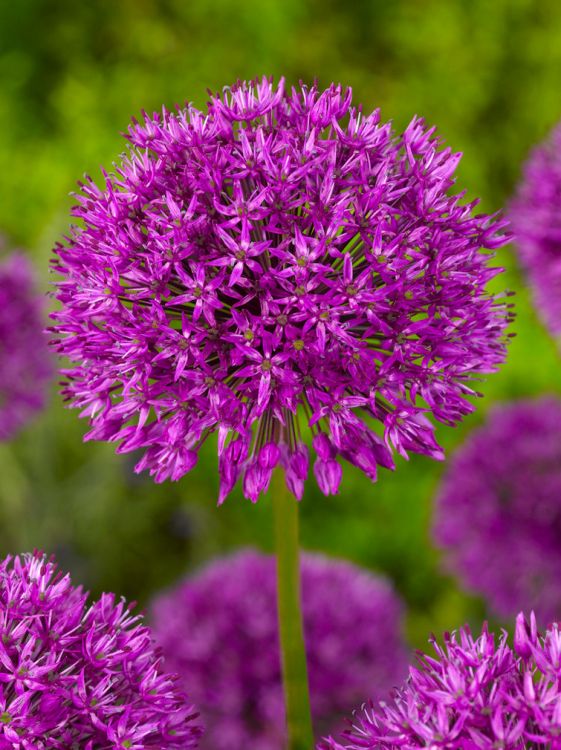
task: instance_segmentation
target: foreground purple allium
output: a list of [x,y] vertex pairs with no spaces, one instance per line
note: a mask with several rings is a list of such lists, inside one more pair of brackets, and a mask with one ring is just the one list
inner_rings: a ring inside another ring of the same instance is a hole
[[506,631],[497,639],[484,627],[480,637],[474,638],[466,626],[457,633],[445,634],[443,647],[434,642],[435,656],[418,655],[418,667],[411,667],[407,681],[388,701],[360,710],[353,718],[353,727],[339,743],[330,738],[319,746],[323,750],[414,750],[424,748],[439,750],[558,750],[561,746],[561,635],[557,624],[551,625],[543,636],[538,634],[533,614],[529,626],[522,614],[517,617],[513,648],[508,645]]
[[[367,116],[351,105],[351,91],[334,85],[325,91],[303,86],[290,92],[265,80],[239,84],[212,98],[204,114],[193,108],[148,116],[128,129],[130,150],[100,190],[88,177],[82,187],[74,214],[82,223],[57,250],[58,293],[61,308],[55,315],[56,349],[72,362],[64,396],[92,422],[87,438],[116,441],[121,452],[145,449],[136,470],[148,469],[157,481],[180,478],[196,464],[199,447],[217,430],[222,501],[242,476],[244,495],[254,501],[267,488],[275,465],[283,465],[289,489],[300,499],[309,464],[305,427],[311,430],[316,480],[324,494],[338,492],[342,471],[336,457],[350,461],[375,480],[378,466],[393,467],[392,449],[443,457],[426,414],[452,425],[474,407],[464,397],[475,394],[468,382],[482,373],[492,372],[503,359],[507,309],[484,289],[498,270],[488,267],[489,253],[479,252],[504,244],[503,223],[485,215],[471,216],[475,203],[462,203],[463,194],[448,196],[460,155],[445,149],[421,120],[415,117],[402,135],[381,123],[378,110]],[[383,440],[365,422],[367,416],[383,429]]]
[[37,554],[5,559],[0,564],[0,750],[145,750],[186,750],[197,746],[201,730],[196,721],[196,714],[172,678],[161,671],[161,658],[155,651],[150,632],[122,601],[118,603],[112,594],[106,594],[89,606],[81,589],[73,586],[68,575],[61,575],[53,563]]
[[[284,712],[276,614],[275,565],[273,558],[252,551],[245,551],[214,563],[199,574],[156,599],[151,610],[156,639],[163,649],[167,666],[184,677],[185,683],[201,711],[207,730],[202,745],[209,750],[233,750],[241,747],[256,750],[277,750],[284,746]],[[401,680],[406,672],[406,652],[401,633],[402,605],[390,585],[384,580],[346,563],[312,555],[304,555],[302,562],[303,612],[313,713],[318,736],[340,726],[342,717],[366,694],[378,696]]]
[[29,261],[20,253],[14,253],[0,262],[0,440],[10,439],[44,406],[48,387],[53,375],[53,368],[44,333],[43,300],[36,290],[33,270]]
[[510,210],[518,250],[532,286],[536,304],[544,321],[555,336],[561,334],[561,124],[553,132],[547,142],[534,149],[525,166],[522,180]]
[[505,404],[494,408],[483,426],[473,432],[451,461],[437,499],[434,535],[437,543],[445,549],[448,568],[460,577],[467,587],[484,595],[496,613],[510,617],[525,604],[534,609],[545,622],[561,618],[561,400],[554,397]]

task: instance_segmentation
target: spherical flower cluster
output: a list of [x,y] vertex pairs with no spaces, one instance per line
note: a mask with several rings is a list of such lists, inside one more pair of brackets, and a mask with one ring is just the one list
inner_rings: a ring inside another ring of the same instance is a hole
[[53,368],[44,333],[44,327],[42,299],[35,289],[34,276],[31,265],[22,253],[14,253],[0,262],[0,440],[10,439],[20,429],[44,406],[49,383],[53,374]]
[[[81,187],[75,214],[81,223],[57,250],[56,269],[63,277],[56,292],[62,308],[54,315],[57,350],[71,361],[64,396],[92,422],[87,438],[116,441],[121,452],[145,449],[136,470],[148,469],[157,481],[179,478],[195,466],[200,446],[217,431],[222,501],[242,477],[244,495],[254,501],[268,487],[274,466],[283,465],[288,488],[300,499],[310,463],[304,428],[311,430],[315,476],[323,493],[337,493],[342,473],[338,457],[355,464],[374,481],[378,466],[393,467],[392,450],[443,457],[426,414],[451,425],[473,408],[464,398],[475,393],[468,383],[479,374],[494,371],[505,355],[504,330],[509,313],[484,287],[498,270],[488,266],[489,253],[479,251],[504,244],[503,222],[471,212],[475,204],[449,193],[460,156],[445,148],[418,117],[398,136],[376,111],[367,116],[351,104],[351,90],[333,85],[324,91],[303,86],[290,92],[265,80],[238,84],[211,98],[206,113],[192,108],[148,116],[128,129],[129,152],[100,189],[88,177]],[[375,433],[365,419],[380,425],[384,436]]]
[[[213,750],[248,748],[252,750],[277,750],[284,746],[285,720],[276,612],[275,559],[256,552],[243,551],[233,556],[213,563],[197,575],[157,598],[151,609],[155,638],[162,648],[168,667],[183,677],[203,716],[207,731],[201,746]],[[303,615],[313,715],[318,736],[339,726],[342,718],[366,694],[379,695],[402,680],[406,673],[407,654],[401,635],[402,604],[388,582],[348,563],[307,554],[302,558]]]
[[546,621],[561,618],[561,400],[553,396],[495,406],[483,427],[474,431],[452,459],[437,498],[434,528],[435,540],[445,549],[448,568],[460,577],[468,588],[484,595],[497,614],[511,616],[525,603]]
[[123,602],[116,602],[113,594],[105,594],[89,607],[82,589],[72,586],[69,576],[60,574],[53,563],[37,554],[4,559],[0,564],[0,750],[186,750],[197,746],[201,731],[194,711],[172,677],[161,671],[161,658],[155,651],[150,632]]
[[534,298],[541,315],[553,335],[561,334],[561,124],[553,132],[548,141],[534,150],[525,165],[523,177],[516,196],[511,205],[510,214],[515,234],[517,248],[533,289]]
[[507,642],[507,633],[503,632],[497,642],[485,625],[480,636],[474,637],[466,626],[457,633],[445,634],[443,646],[433,642],[435,656],[419,655],[417,667],[411,667],[407,681],[389,700],[363,709],[354,716],[352,729],[345,733],[340,743],[330,738],[319,745],[318,750],[439,750],[561,750],[561,634],[557,623],[552,624],[543,636],[538,633],[533,614],[529,625],[522,614],[517,617],[513,648]]

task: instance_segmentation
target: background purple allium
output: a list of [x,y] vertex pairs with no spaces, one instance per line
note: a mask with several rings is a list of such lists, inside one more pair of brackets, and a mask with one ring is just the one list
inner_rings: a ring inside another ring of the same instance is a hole
[[[451,425],[473,408],[464,398],[475,393],[468,384],[476,375],[493,371],[504,358],[507,308],[484,290],[495,273],[481,249],[502,246],[504,223],[485,215],[471,216],[475,203],[462,203],[463,194],[448,195],[460,156],[445,148],[418,117],[399,135],[380,121],[379,110],[367,116],[351,105],[351,90],[333,85],[325,91],[305,86],[289,91],[266,80],[239,84],[212,98],[204,114],[192,107],[133,121],[127,136],[131,148],[101,189],[86,177],[73,215],[82,223],[57,250],[58,292],[61,309],[54,315],[57,351],[71,360],[64,396],[92,422],[87,438],[116,441],[121,452],[146,449],[136,470],[148,469],[157,481],[180,478],[195,465],[200,445],[217,430],[222,502],[242,475],[244,494],[253,501],[267,488],[275,465],[282,464],[290,490],[300,499],[309,464],[304,426],[312,428],[315,476],[323,493],[337,492],[342,472],[337,457],[350,461],[375,480],[378,465],[393,467],[392,449],[443,457],[426,414]],[[368,415],[383,428],[383,440],[363,420]]]
[[150,748],[161,750],[186,750],[197,746],[201,730],[196,720],[196,713],[172,677],[161,671],[161,658],[155,651],[150,632],[122,601],[117,603],[113,594],[105,594],[91,606],[86,604],[86,595],[72,584],[68,575],[63,576],[52,563],[39,554],[4,559],[0,564],[0,750],[142,750]]
[[448,568],[460,577],[468,588],[484,595],[495,612],[510,617],[524,604],[534,609],[544,621],[561,618],[561,401],[553,396],[506,404],[492,408],[484,425],[472,433],[450,462],[437,498],[433,537],[445,549]]
[[561,746],[561,667],[560,663],[561,635],[557,624],[551,625],[542,637],[537,631],[534,615],[529,625],[521,613],[517,618],[513,649],[508,645],[506,630],[497,639],[484,627],[480,636],[474,639],[467,625],[457,633],[445,634],[442,647],[433,641],[435,656],[418,655],[418,667],[411,667],[407,681],[388,701],[363,709],[353,717],[353,729],[345,733],[341,744],[332,739],[320,744],[321,750],[412,750],[421,748],[456,750],[559,750]]
[[[276,611],[275,563],[273,558],[253,551],[243,551],[233,556],[214,562],[196,576],[156,599],[151,610],[155,636],[164,653],[168,667],[182,676],[201,712],[207,729],[202,745],[209,750],[232,750],[237,747],[258,750],[278,750],[283,746],[285,725]],[[302,559],[303,614],[314,722],[318,736],[339,726],[342,718],[366,694],[377,696],[401,680],[406,672],[407,654],[402,636],[402,604],[388,582],[348,563],[307,554]]]
[[22,253],[16,252],[0,261],[0,440],[10,439],[20,429],[44,406],[48,387],[53,375],[53,367],[44,332],[43,299],[36,290],[32,266]]
[[511,205],[510,214],[515,233],[516,245],[532,286],[536,304],[545,323],[554,335],[561,334],[561,124],[552,133],[546,142],[533,150],[524,168],[523,175],[517,194]]

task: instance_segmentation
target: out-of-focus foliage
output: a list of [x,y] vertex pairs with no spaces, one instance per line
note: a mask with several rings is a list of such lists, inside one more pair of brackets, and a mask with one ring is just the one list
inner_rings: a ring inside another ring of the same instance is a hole
[[[130,0],[77,3],[70,0],[21,0],[0,3],[0,228],[31,253],[46,284],[50,248],[66,229],[74,184],[85,171],[98,178],[101,163],[108,167],[125,145],[120,136],[132,115],[190,99],[202,107],[208,88],[215,90],[234,80],[266,74],[327,84],[333,80],[352,85],[367,110],[380,105],[384,117],[403,127],[414,113],[422,114],[454,149],[465,152],[458,178],[470,196],[482,195],[485,210],[500,209],[508,201],[529,148],[561,118],[561,6],[553,0],[422,0],[353,0],[246,0],[241,4],[228,0]],[[13,444],[0,446],[0,554],[38,546],[57,553],[61,563],[94,590],[111,589],[142,600],[191,565],[232,547],[250,543],[271,549],[271,514],[267,498],[254,506],[233,495],[221,509],[216,508],[216,461],[211,445],[195,472],[178,484],[157,485],[132,473],[130,460],[115,456],[110,445],[81,444],[85,425],[53,394],[51,408]],[[416,457],[373,485],[347,466],[341,496],[327,500],[311,489],[302,502],[303,544],[389,573],[408,602],[411,639],[421,645],[429,630],[438,631],[484,615],[482,603],[464,596],[452,580],[442,577],[428,535],[432,497],[443,467]],[[559,354],[532,311],[526,286],[509,250],[500,252],[509,287],[515,290],[518,315],[508,365],[482,387],[486,395],[474,416],[457,430],[440,429],[440,438],[451,451],[494,401],[559,390]]]

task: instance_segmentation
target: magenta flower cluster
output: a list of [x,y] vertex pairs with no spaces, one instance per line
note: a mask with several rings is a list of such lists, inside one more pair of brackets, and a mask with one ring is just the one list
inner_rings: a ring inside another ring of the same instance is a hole
[[268,486],[274,467],[282,465],[289,489],[300,499],[310,466],[306,434],[311,431],[315,477],[323,493],[337,493],[342,473],[338,458],[351,462],[374,481],[378,466],[393,467],[393,449],[405,456],[411,451],[442,458],[428,415],[452,425],[473,408],[465,397],[475,395],[470,380],[495,369],[503,359],[507,307],[485,290],[497,270],[488,266],[489,251],[505,243],[502,220],[472,213],[475,204],[450,193],[460,155],[442,147],[433,130],[416,117],[400,135],[375,112],[367,115],[351,104],[351,90],[334,85],[322,92],[315,86],[288,90],[265,79],[233,86],[212,97],[204,113],[193,107],[146,117],[128,128],[129,151],[99,189],[89,177],[81,186],[75,214],[80,223],[57,250],[58,296],[61,306],[54,316],[57,350],[71,361],[64,396],[92,422],[87,438],[118,442],[120,452],[144,450],[136,470],[148,469],[157,481],[179,478],[193,468],[206,437],[217,431],[221,502],[242,477],[244,495],[254,501]]
[[452,459],[437,498],[434,525],[434,538],[445,551],[447,568],[455,573],[468,588],[485,596],[495,613],[511,616],[525,606],[533,608],[545,622],[561,618],[561,400],[552,396],[497,406],[489,413],[486,423],[472,434]]
[[561,634],[557,623],[550,626],[543,636],[538,633],[533,614],[528,624],[521,613],[517,618],[513,648],[508,644],[506,631],[496,641],[485,625],[480,636],[474,637],[466,626],[458,632],[445,635],[443,645],[434,642],[435,656],[419,655],[417,667],[411,667],[408,679],[402,688],[395,691],[391,700],[364,708],[353,716],[353,725],[340,742],[330,739],[320,744],[319,750],[447,750],[561,750]]
[[[285,745],[285,719],[278,638],[274,558],[253,551],[243,551],[233,556],[214,562],[197,575],[156,599],[150,610],[156,640],[163,649],[167,667],[178,673],[201,711],[207,728],[201,746],[210,750],[233,750],[241,747],[256,750],[278,750]],[[403,606],[387,581],[344,562],[307,554],[302,558],[303,615],[313,715],[318,736],[342,726],[342,719],[365,694],[377,697],[404,678],[406,672],[407,654],[401,633]]]
[[552,133],[548,141],[534,149],[525,166],[522,180],[510,209],[510,216],[520,257],[533,289],[534,299],[542,317],[552,333],[556,335],[561,334],[561,124]]
[[39,554],[4,559],[0,564],[0,750],[179,750],[197,747],[201,730],[196,720],[197,715],[172,677],[161,671],[161,660],[154,648],[150,632],[123,602],[117,602],[112,594],[105,594],[92,605],[86,605],[86,594],[72,586],[69,576],[59,573],[54,563]]
[[53,375],[53,366],[43,330],[44,326],[42,298],[36,290],[33,270],[29,261],[20,253],[13,253],[0,263],[0,441],[10,439],[44,406],[49,384]]

